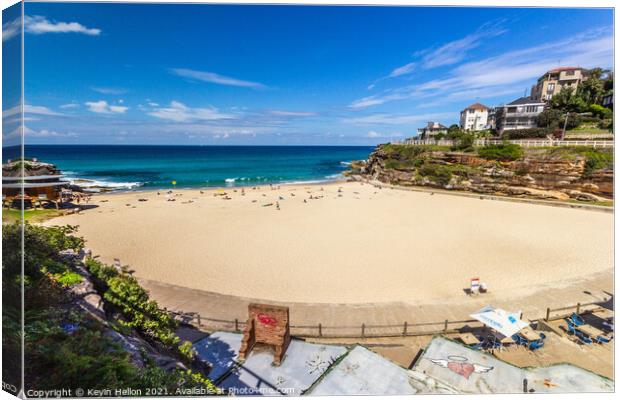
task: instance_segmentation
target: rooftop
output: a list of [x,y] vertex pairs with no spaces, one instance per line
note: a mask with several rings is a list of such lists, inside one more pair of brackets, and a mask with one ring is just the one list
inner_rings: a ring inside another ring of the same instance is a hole
[[480,103],[477,102],[473,104],[464,109],[466,110],[470,109],[477,110],[486,110],[490,109],[486,106]]
[[544,102],[538,101],[528,96],[524,97],[522,97],[515,100],[507,104],[508,105],[517,105],[536,104],[545,104]]

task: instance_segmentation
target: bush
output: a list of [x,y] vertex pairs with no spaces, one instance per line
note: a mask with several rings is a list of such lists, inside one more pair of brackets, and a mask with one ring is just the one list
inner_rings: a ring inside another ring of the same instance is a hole
[[504,144],[481,147],[478,150],[478,155],[483,158],[491,160],[508,161],[513,161],[523,157],[523,150],[520,146],[516,144],[504,143]]
[[605,129],[611,131],[613,131],[613,119],[606,119],[604,120],[603,120],[598,123],[597,127],[601,129]]
[[452,177],[452,173],[449,167],[430,163],[425,163],[419,170],[420,175],[427,177],[431,180],[444,186],[448,184]]
[[561,111],[556,109],[546,109],[538,115],[537,119],[537,123],[538,127],[553,129],[556,129],[561,126],[561,123],[563,123],[563,116]]
[[72,286],[79,283],[83,281],[83,280],[82,276],[74,272],[70,271],[66,271],[62,273],[54,275],[54,279],[59,283],[64,286]]
[[456,143],[451,147],[451,150],[456,151],[473,151],[473,146],[475,138],[476,137],[472,134],[462,134],[456,139]]
[[529,129],[525,129],[507,130],[502,133],[502,138],[507,139],[517,140],[521,139],[540,138],[544,138],[551,133],[550,130],[543,128],[531,128]]
[[[16,224],[2,226],[3,249],[3,379],[7,382],[18,382],[22,338],[25,357],[24,369],[26,389],[36,388],[42,390],[64,388],[70,389],[151,388],[167,388],[170,394],[179,388],[204,387],[214,394],[219,392],[211,382],[199,373],[178,370],[164,371],[147,358],[145,368],[139,368],[131,362],[129,353],[106,335],[103,325],[86,314],[77,311],[69,296],[59,288],[58,282],[69,285],[83,279],[59,256],[60,251],[70,249],[77,251],[83,246],[83,240],[72,235],[76,227],[42,227]],[[124,298],[124,305],[134,304],[143,317],[141,327],[147,331],[166,332],[157,328],[166,325],[170,334],[176,336],[170,329],[175,323],[167,314],[163,316],[154,302],[145,301],[144,292],[133,287],[135,279],[128,282],[134,295]],[[98,279],[123,279],[116,270],[90,258],[87,263],[91,272]],[[24,261],[24,279],[26,287],[24,336],[21,335],[21,247],[22,233],[27,251]],[[186,344],[182,349],[174,349],[179,353],[184,352],[185,356],[192,355]],[[176,344],[178,340],[173,340],[163,337],[163,342]]]

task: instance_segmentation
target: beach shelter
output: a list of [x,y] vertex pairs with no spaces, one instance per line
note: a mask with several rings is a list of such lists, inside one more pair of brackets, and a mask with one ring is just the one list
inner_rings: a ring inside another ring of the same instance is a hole
[[503,335],[509,337],[520,331],[522,329],[529,325],[529,324],[520,319],[521,311],[510,313],[502,309],[491,307],[493,306],[486,306],[477,312],[472,314],[471,317],[494,329]]

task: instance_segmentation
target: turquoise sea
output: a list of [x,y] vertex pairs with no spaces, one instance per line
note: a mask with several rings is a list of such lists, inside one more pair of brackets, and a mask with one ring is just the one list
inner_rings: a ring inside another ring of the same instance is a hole
[[[93,180],[92,185],[121,189],[141,189],[172,188],[172,180],[177,182],[176,188],[239,186],[248,186],[272,183],[318,182],[340,178],[350,161],[366,159],[374,147],[344,146],[166,146],[58,145],[26,145],[25,156],[30,158],[35,157],[41,161],[56,164],[70,180],[81,179]],[[3,161],[19,155],[18,148],[4,148]]]

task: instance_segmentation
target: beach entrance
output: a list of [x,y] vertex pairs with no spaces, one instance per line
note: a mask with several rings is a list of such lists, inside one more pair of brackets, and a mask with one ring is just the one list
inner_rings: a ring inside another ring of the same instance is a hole
[[260,343],[274,346],[275,350],[274,357],[274,364],[280,365],[290,341],[289,311],[288,307],[251,303],[248,307],[248,317],[239,353],[239,359],[243,360],[246,359],[256,343]]

